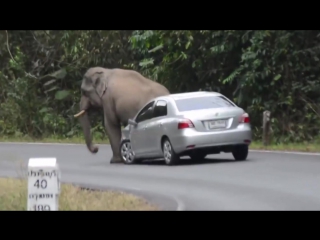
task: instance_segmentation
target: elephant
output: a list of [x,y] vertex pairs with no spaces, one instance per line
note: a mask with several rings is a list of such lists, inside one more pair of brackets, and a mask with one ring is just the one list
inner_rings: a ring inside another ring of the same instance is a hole
[[86,144],[89,151],[94,154],[98,152],[98,146],[92,144],[91,128],[88,115],[88,110],[95,108],[102,108],[104,117],[104,127],[109,138],[113,154],[110,163],[123,163],[120,153],[121,133],[121,125],[127,126],[129,118],[133,118],[144,105],[150,100],[156,97],[170,94],[169,90],[164,86],[145,77],[136,71],[127,69],[114,68],[110,69],[101,67],[92,67],[87,70],[83,77],[81,87],[80,112],[73,117],[79,117],[84,134]]

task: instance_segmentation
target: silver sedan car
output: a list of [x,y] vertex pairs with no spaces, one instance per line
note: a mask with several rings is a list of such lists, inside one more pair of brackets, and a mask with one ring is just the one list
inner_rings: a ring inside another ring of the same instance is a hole
[[188,156],[194,160],[200,160],[205,158],[209,154],[218,154],[222,152],[232,153],[235,160],[246,160],[248,153],[248,148],[252,139],[252,133],[249,115],[242,109],[222,94],[215,92],[191,92],[187,93],[173,94],[155,98],[148,102],[137,114],[134,118],[129,120],[128,125],[122,131],[122,136],[120,148],[121,154],[123,159],[126,164],[131,164],[145,160],[164,158],[166,165],[172,165],[177,164],[182,156]]

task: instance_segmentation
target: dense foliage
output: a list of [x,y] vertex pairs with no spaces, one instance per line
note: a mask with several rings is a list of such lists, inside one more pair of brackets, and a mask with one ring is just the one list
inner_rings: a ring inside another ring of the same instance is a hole
[[[101,30],[81,31],[43,31],[19,30],[19,31],[0,31],[0,92],[0,131],[2,135],[45,137],[53,135],[68,137],[82,134],[78,121],[72,117],[79,110],[80,84],[82,76],[88,67],[99,66],[110,68],[128,68],[137,70],[146,76],[167,86],[172,93],[176,92],[195,91],[206,88],[221,92],[247,110],[251,117],[256,139],[261,137],[262,113],[265,109],[272,112],[272,128],[274,135],[274,140],[283,142],[312,140],[319,136],[320,129],[320,30],[314,30],[166,30],[105,31]],[[97,113],[93,130],[97,138],[104,135],[102,117]]]

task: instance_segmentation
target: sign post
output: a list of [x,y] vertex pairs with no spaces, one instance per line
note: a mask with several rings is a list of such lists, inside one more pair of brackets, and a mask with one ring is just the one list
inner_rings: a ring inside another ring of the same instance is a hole
[[59,204],[60,184],[61,174],[56,158],[30,158],[28,165],[28,188],[27,211],[54,211],[59,209]]

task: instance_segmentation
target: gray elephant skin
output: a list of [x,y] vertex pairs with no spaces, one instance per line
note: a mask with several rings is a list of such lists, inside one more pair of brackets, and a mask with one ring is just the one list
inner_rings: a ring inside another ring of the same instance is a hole
[[83,78],[81,87],[82,93],[80,103],[80,112],[73,117],[80,117],[80,122],[84,132],[85,140],[88,150],[92,153],[98,153],[98,147],[92,144],[91,127],[87,111],[93,108],[103,108],[105,128],[110,141],[111,146],[113,153],[110,163],[121,163],[123,162],[120,156],[121,126],[122,125],[126,126],[128,123],[128,119],[133,118],[142,107],[151,99],[160,96],[169,95],[170,93],[168,89],[162,85],[143,76],[139,73],[133,70],[119,69],[110,69],[99,67],[95,67],[88,69]]

